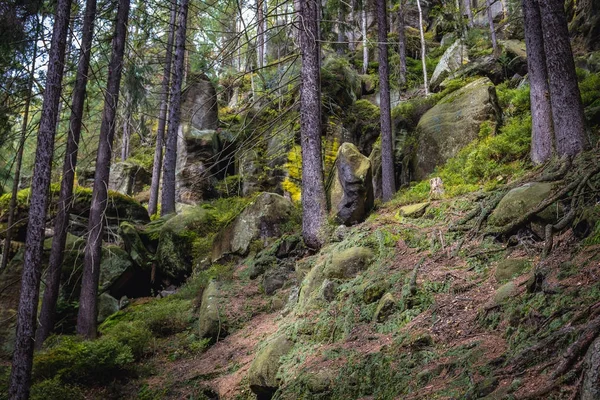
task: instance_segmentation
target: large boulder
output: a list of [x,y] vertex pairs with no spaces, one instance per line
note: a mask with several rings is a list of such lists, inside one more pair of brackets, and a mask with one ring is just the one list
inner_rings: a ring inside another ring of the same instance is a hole
[[280,335],[268,342],[257,354],[248,371],[248,377],[250,388],[257,396],[258,400],[271,398],[279,386],[280,382],[277,378],[278,371],[281,366],[281,357],[287,354],[293,348],[293,342],[288,339],[285,335]]
[[111,166],[109,181],[109,189],[125,195],[131,196],[142,191],[144,187],[151,184],[151,175],[143,167],[131,162],[126,161],[116,163]]
[[417,180],[425,179],[427,175],[433,172],[436,166],[444,164],[447,160],[456,155],[463,148],[478,137],[481,124],[486,121],[497,122],[499,110],[494,84],[487,78],[481,78],[446,96],[435,106],[424,114],[417,125],[418,144],[415,173]]
[[463,65],[469,63],[468,51],[467,46],[460,40],[456,40],[444,53],[437,65],[432,75],[430,83],[430,87],[435,90],[449,75],[452,72],[456,71]]
[[354,247],[335,253],[330,261],[324,270],[324,277],[332,279],[349,279],[354,277],[358,273],[368,268],[373,260],[374,256],[373,251],[366,247]]
[[334,176],[332,186],[329,194],[331,207],[331,214],[335,216],[340,222],[346,225],[351,225],[364,221],[374,202],[371,163],[369,159],[360,153],[357,147],[350,143],[343,143],[338,150]]
[[283,232],[283,225],[290,219],[294,206],[289,200],[277,194],[266,192],[262,193],[250,204],[223,230],[216,236],[213,243],[212,256],[212,260],[216,261],[228,254],[243,256],[247,255],[253,242],[258,240],[266,244],[270,239],[279,237]]
[[217,281],[212,280],[204,290],[202,297],[198,320],[198,330],[200,338],[207,338],[214,342],[220,337],[224,337],[226,334],[226,328],[223,323],[223,320],[220,309],[222,305],[222,301]]
[[217,130],[219,121],[218,118],[218,106],[216,89],[205,74],[195,74],[188,78],[189,82],[185,90],[182,94],[181,120],[188,123],[195,128],[199,130]]
[[[489,225],[500,227],[508,224],[514,221],[533,210],[544,200],[551,196],[555,184],[551,182],[534,182],[525,184],[510,191],[504,196],[488,219]],[[562,214],[562,208],[557,205],[551,205],[536,215],[532,222],[547,223],[554,223]]]

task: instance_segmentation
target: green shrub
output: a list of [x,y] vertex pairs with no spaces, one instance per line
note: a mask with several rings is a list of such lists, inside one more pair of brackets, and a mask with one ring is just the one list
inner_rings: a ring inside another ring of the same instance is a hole
[[64,383],[92,384],[109,381],[128,372],[134,358],[130,347],[110,337],[102,338],[91,341],[82,341],[73,337],[61,337],[60,341],[51,348],[36,355],[33,368],[33,377],[34,381],[57,379]]
[[31,387],[30,400],[44,400],[55,399],[82,400],[85,398],[80,388],[79,387],[63,383],[58,377],[45,380],[35,384]]
[[110,325],[106,328],[102,330],[103,335],[109,337],[113,338],[119,342],[131,348],[132,353],[136,359],[140,359],[147,351],[152,338],[152,333],[144,321],[131,321]]
[[594,106],[600,106],[600,73],[591,73],[584,70],[577,69],[579,81],[579,86],[584,107]]

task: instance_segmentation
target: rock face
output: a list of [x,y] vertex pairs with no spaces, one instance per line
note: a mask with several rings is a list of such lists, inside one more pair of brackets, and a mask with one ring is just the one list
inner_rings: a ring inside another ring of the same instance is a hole
[[[508,192],[502,199],[488,219],[488,223],[494,226],[503,226],[515,220],[534,209],[542,201],[549,197],[553,191],[554,183],[550,182],[536,182],[523,185]],[[558,208],[553,204],[535,216],[535,221],[545,223],[556,222],[562,213],[562,209]]]
[[481,78],[446,96],[435,106],[422,116],[417,127],[418,143],[415,172],[417,181],[424,179],[434,170],[436,166],[444,164],[448,159],[454,156],[469,143],[478,137],[480,126],[484,121],[497,121],[499,108],[494,87],[491,81],[486,78]]
[[228,254],[243,256],[247,255],[250,249],[252,242],[259,240],[266,242],[271,238],[279,237],[282,233],[282,225],[288,221],[292,213],[294,207],[292,203],[284,197],[277,194],[264,192],[262,193],[250,204],[222,231],[217,235],[213,243],[212,260],[216,261]]
[[359,272],[368,268],[374,256],[371,249],[364,247],[352,247],[352,248],[345,250],[334,255],[331,261],[324,270],[324,275],[326,278],[337,279],[348,279],[354,277]]
[[181,123],[178,140],[177,176],[176,180],[178,201],[188,204],[194,204],[213,195],[213,185],[216,179],[216,171],[210,169],[218,164],[218,154],[222,147],[220,138],[217,132],[218,124],[218,110],[216,90],[205,75],[195,75],[190,78],[191,83],[183,94],[181,117]]
[[221,321],[221,317],[219,308],[221,307],[221,299],[217,281],[212,280],[203,292],[199,316],[199,320],[198,324],[199,334],[200,338],[209,338],[213,341],[215,341],[220,337],[224,337],[226,334],[226,330]]
[[286,336],[282,335],[271,340],[257,355],[248,371],[248,378],[251,390],[257,395],[257,399],[270,399],[279,386],[279,382],[277,378],[277,373],[281,365],[280,358],[288,353],[293,348],[293,344]]
[[351,225],[364,221],[374,202],[371,163],[369,159],[361,154],[356,146],[350,143],[344,143],[339,147],[336,163],[336,168],[330,193],[331,214],[335,216],[340,222],[346,225]]
[[373,145],[373,149],[369,157],[369,160],[371,164],[371,172],[372,178],[373,194],[375,199],[382,199],[382,170],[381,149],[381,145],[378,141]]
[[431,78],[430,87],[434,90],[447,78],[450,73],[456,71],[463,65],[469,62],[467,45],[462,44],[460,40],[456,40],[444,53],[436,67]]
[[109,179],[109,189],[119,193],[131,196],[142,191],[144,187],[151,184],[151,175],[145,169],[138,165],[130,162],[118,162],[111,167]]

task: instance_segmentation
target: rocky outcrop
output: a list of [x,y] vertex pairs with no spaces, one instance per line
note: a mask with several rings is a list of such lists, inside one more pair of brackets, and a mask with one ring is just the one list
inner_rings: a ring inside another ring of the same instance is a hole
[[457,155],[460,150],[478,137],[480,126],[484,121],[496,122],[499,117],[497,99],[495,89],[491,81],[486,78],[481,78],[442,98],[439,103],[422,116],[417,127],[418,144],[415,173],[417,180],[425,179],[427,175],[433,172],[436,166],[444,164],[448,159]]
[[442,82],[449,76],[449,74],[459,69],[463,65],[469,63],[468,51],[467,46],[460,40],[456,40],[444,53],[437,65],[432,75],[430,83],[430,88],[433,90],[437,89]]
[[355,145],[348,143],[343,143],[339,148],[336,161],[335,172],[331,188],[329,194],[331,209],[331,213],[341,224],[350,225],[364,221],[374,202],[371,163],[369,159],[361,154]]
[[109,181],[109,189],[125,195],[131,196],[142,191],[145,186],[149,186],[151,183],[151,175],[142,167],[134,163],[125,161],[116,163],[111,166]]
[[257,395],[257,399],[270,399],[279,386],[279,381],[277,378],[277,373],[281,365],[281,357],[287,354],[293,348],[293,342],[288,339],[284,334],[276,337],[266,344],[258,353],[251,365],[248,371],[248,379],[251,390]]
[[[536,208],[541,202],[551,196],[555,184],[551,182],[535,182],[525,184],[510,191],[504,196],[488,219],[488,224],[500,227],[508,224]],[[562,208],[558,205],[550,205],[544,210],[537,214],[532,222],[549,223],[554,223],[559,219],[563,212]]]
[[382,199],[382,173],[381,144],[380,142],[376,142],[373,147],[373,150],[369,156],[369,160],[371,164],[371,170],[373,191],[373,195],[375,199]]
[[211,339],[211,341],[216,341],[220,337],[224,337],[226,334],[226,330],[220,309],[222,302],[217,282],[212,280],[204,290],[202,297],[198,320],[198,333],[201,338]]
[[288,200],[278,194],[263,192],[250,204],[222,231],[217,235],[213,243],[212,256],[212,260],[216,261],[229,254],[241,256],[248,255],[252,242],[259,240],[266,244],[270,239],[278,237],[283,233],[282,225],[289,221],[294,205]]
[[198,130],[216,130],[218,127],[218,106],[216,90],[214,86],[207,76],[203,74],[197,74],[189,77],[187,87],[182,94],[181,120],[186,122]]

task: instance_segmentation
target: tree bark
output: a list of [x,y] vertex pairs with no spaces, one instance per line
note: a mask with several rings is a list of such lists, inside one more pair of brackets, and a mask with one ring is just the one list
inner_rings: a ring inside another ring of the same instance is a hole
[[378,30],[379,52],[379,75],[380,97],[380,115],[382,150],[382,198],[384,202],[389,201],[395,193],[395,180],[393,154],[393,145],[391,127],[390,93],[389,80],[388,56],[387,35],[387,4],[386,0],[377,0],[377,14]]
[[405,25],[405,16],[404,18],[403,0],[400,0],[399,4],[398,15],[398,40],[399,42],[398,49],[400,61],[400,77],[399,79],[400,87],[404,87],[406,83],[407,66],[406,65],[406,48]]
[[486,0],[488,21],[490,32],[494,56],[497,57],[500,55],[496,37],[495,26],[493,19],[492,10],[492,4],[491,0]]
[[361,29],[362,27],[363,57],[363,74],[367,74],[369,59],[369,54],[367,40],[367,17],[366,4],[366,0],[363,0],[363,6],[361,16],[362,20]]
[[[131,123],[130,125],[131,119],[131,111],[127,105],[125,107],[125,114],[123,120],[122,142],[121,155],[121,160],[124,161],[128,158],[129,154],[130,133]],[[126,100],[126,104],[129,102]]]
[[171,76],[172,57],[177,8],[176,0],[172,0],[169,27],[168,41],[166,50],[164,70],[161,86],[161,103],[159,117],[152,175],[151,187],[148,208],[149,214],[153,215],[157,213],[158,196],[159,192],[160,178],[162,168],[162,164],[164,136],[167,120],[168,98],[169,85]]
[[582,102],[578,85],[573,56],[569,40],[569,35],[563,0],[546,0],[538,2],[540,9],[544,39],[544,45],[549,82],[551,104],[557,152],[559,156],[567,155],[572,156],[584,150],[587,145],[585,134],[585,126]]
[[429,93],[428,78],[426,63],[426,44],[424,35],[423,22],[423,17],[421,5],[420,0],[417,0],[417,4],[419,16],[419,28],[421,44],[421,55],[423,71],[424,79],[424,87],[426,97]]
[[552,157],[553,149],[553,133],[552,112],[550,102],[550,96],[542,30],[542,26],[538,0],[523,0],[523,9],[528,68],[528,74],[530,85],[530,96],[532,120],[532,136],[531,157],[533,164],[540,164]]
[[29,396],[36,324],[44,237],[54,145],[58,115],[58,105],[61,94],[65,52],[71,5],[70,0],[57,0],[51,45],[49,53],[44,97],[38,135],[34,170],[33,175],[24,259],[19,306],[17,316],[16,336],[9,387],[9,399],[14,400],[26,400]]
[[264,27],[263,22],[264,18],[263,5],[264,0],[257,0],[256,6],[257,8],[257,62],[258,68],[262,68],[264,65]]
[[473,14],[472,9],[471,0],[462,0],[465,7],[465,11],[467,15],[468,21],[468,27],[471,28],[474,26],[473,18]]
[[177,155],[177,139],[180,121],[181,92],[183,79],[185,48],[185,42],[187,26],[187,17],[189,0],[182,0],[178,12],[178,24],[175,43],[175,50],[173,66],[173,78],[170,95],[171,101],[169,113],[169,126],[166,143],[163,176],[163,182],[161,215],[164,215],[175,212],[176,161]]
[[320,2],[313,0],[300,0],[300,42],[302,57],[300,101],[301,144],[302,156],[302,206],[303,222],[302,231],[304,240],[307,246],[314,248],[320,248],[323,243],[323,225],[326,219],[326,203],[323,179],[323,167],[321,143],[321,110],[320,87],[320,52],[318,23]]
[[119,0],[115,30],[112,45],[112,52],[109,67],[109,71],[96,162],[96,167],[93,191],[88,224],[88,240],[85,248],[84,265],[78,316],[77,321],[77,333],[88,339],[96,338],[97,333],[97,301],[101,256],[101,249],[105,223],[104,214],[108,199],[108,183],[115,130],[116,115],[123,64],[123,60],[127,30],[127,25],[130,6],[130,0]]
[[36,348],[40,350],[45,340],[54,329],[56,304],[58,300],[61,271],[63,261],[71,206],[73,194],[73,187],[78,154],[78,150],[87,85],[95,18],[97,5],[95,0],[87,0],[82,29],[82,38],[80,50],[80,56],[73,95],[69,127],[63,167],[63,173],[54,230],[54,234],[48,268],[46,276],[46,287],[44,293],[36,338]]
[[10,252],[12,235],[12,227],[14,223],[14,219],[17,202],[17,197],[21,172],[22,162],[25,142],[27,137],[27,130],[29,118],[29,113],[31,101],[33,94],[33,86],[35,79],[35,70],[38,47],[37,43],[42,24],[36,18],[37,22],[35,40],[33,51],[31,67],[28,84],[27,95],[21,128],[21,134],[19,140],[15,163],[15,170],[8,214],[7,227],[3,247],[1,264],[0,265],[0,271],[2,271],[7,267],[10,256]]

